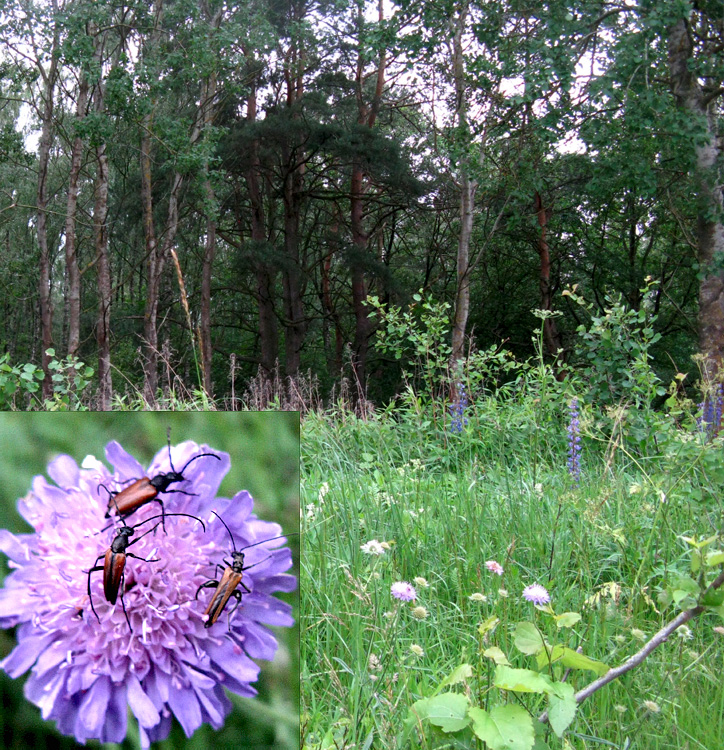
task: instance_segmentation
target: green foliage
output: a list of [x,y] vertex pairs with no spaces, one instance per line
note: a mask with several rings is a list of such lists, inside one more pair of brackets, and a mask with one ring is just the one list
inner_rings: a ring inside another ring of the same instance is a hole
[[406,378],[413,382],[420,382],[427,394],[434,396],[445,386],[451,351],[449,332],[450,304],[424,298],[422,290],[412,296],[414,301],[407,310],[382,304],[374,294],[367,297],[367,305],[371,308],[370,317],[379,321],[375,342],[378,351],[391,354],[403,364],[403,372]]
[[39,381],[43,381],[44,373],[41,369],[30,363],[20,366],[14,366],[9,363],[9,353],[0,356],[0,410],[7,410],[16,405],[18,394],[34,395],[40,388]]
[[51,357],[48,367],[52,374],[53,394],[52,400],[46,400],[44,408],[49,411],[62,411],[72,409],[83,409],[81,398],[83,390],[89,386],[94,372],[93,368],[87,366],[76,357],[68,357],[62,360],[55,359],[55,353],[54,349],[48,349],[46,353]]
[[609,404],[622,400],[631,402],[638,408],[649,407],[653,399],[666,393],[651,365],[650,348],[660,340],[661,334],[653,330],[656,319],[646,301],[655,290],[656,282],[651,281],[640,291],[644,302],[638,310],[630,309],[619,296],[605,298],[606,305],[600,314],[594,306],[576,293],[575,288],[563,292],[586,311],[590,317],[589,326],[581,324],[578,329],[583,355],[587,361],[584,371],[587,379],[590,399]]

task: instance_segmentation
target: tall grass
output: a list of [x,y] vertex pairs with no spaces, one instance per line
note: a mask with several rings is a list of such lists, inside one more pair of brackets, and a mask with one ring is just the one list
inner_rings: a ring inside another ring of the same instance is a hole
[[[452,433],[441,409],[409,397],[405,406],[363,420],[308,414],[302,435],[302,735],[304,748],[485,747],[473,734],[444,734],[427,723],[408,729],[412,704],[439,691],[442,680],[463,663],[472,665],[472,674],[447,689],[467,695],[473,704],[486,708],[505,703],[521,704],[534,718],[546,708],[539,696],[492,689],[494,662],[483,652],[497,645],[515,667],[535,669],[535,661],[514,649],[516,623],[533,621],[547,640],[562,643],[612,667],[634,654],[648,638],[679,611],[660,595],[677,573],[688,574],[690,554],[681,536],[707,536],[721,531],[724,464],[721,441],[707,442],[681,414],[580,404],[581,478],[577,483],[567,469],[568,438],[566,430],[570,397],[562,387],[534,374],[504,394],[473,394],[462,433]],[[562,741],[545,727],[535,747],[718,750],[724,735],[724,684],[721,678],[724,636],[713,628],[722,625],[721,618],[707,612],[659,648],[641,665],[585,700]],[[522,588],[537,581],[548,589],[555,613],[578,612],[582,619],[565,629],[521,597]],[[414,584],[418,598],[409,604],[392,598],[389,587],[398,580]],[[578,690],[594,679],[591,671],[573,670],[563,678]],[[384,544],[383,555],[367,554],[360,548],[372,539]],[[485,567],[486,561],[496,560],[505,570],[500,577]]]

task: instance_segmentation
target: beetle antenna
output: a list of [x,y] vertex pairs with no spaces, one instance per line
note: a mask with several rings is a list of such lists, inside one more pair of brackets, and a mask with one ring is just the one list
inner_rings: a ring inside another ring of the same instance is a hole
[[[134,529],[152,520],[172,516],[182,516],[192,518],[200,523],[205,532],[206,528],[203,520],[193,515],[185,513],[167,513],[165,514],[158,514],[154,516],[148,518],[140,522],[133,527]],[[139,540],[142,537],[138,537]],[[144,534],[150,532],[145,532]]]
[[170,433],[171,429],[170,424],[167,429],[167,441],[169,457],[169,462],[171,467],[171,471],[175,473],[176,473],[174,468],[173,466],[171,454],[171,448]]
[[219,518],[219,519],[225,527],[230,537],[234,551],[235,552],[237,551],[235,545],[234,541],[233,536],[228,526],[223,519],[219,514],[212,510],[211,512]]
[[202,453],[195,456],[190,459],[179,473],[183,475],[186,469],[191,462],[199,458],[206,456],[214,456],[217,460],[221,460],[220,456],[212,453]]
[[256,546],[260,544],[278,539],[284,538],[287,536],[298,535],[298,532],[290,532],[290,533],[277,536],[258,541],[258,542],[243,547],[238,551],[240,552],[251,547]]

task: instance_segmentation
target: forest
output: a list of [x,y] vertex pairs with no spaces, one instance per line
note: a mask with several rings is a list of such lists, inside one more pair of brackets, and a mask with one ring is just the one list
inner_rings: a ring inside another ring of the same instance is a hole
[[293,380],[311,374],[325,395],[344,377],[373,401],[389,399],[402,385],[399,363],[375,343],[384,311],[407,310],[413,319],[425,304],[447,303],[450,362],[493,347],[527,358],[542,310],[544,354],[561,369],[582,364],[579,333],[614,303],[644,314],[656,330],[650,354],[663,377],[694,371],[686,384],[716,380],[723,347],[722,104],[724,21],[720,3],[709,0],[552,0],[548,2],[452,0],[355,0],[152,0],[1,0],[0,19],[0,233],[2,244],[0,327],[4,376],[49,400],[62,375],[87,388],[86,403],[106,410],[131,393],[150,403],[180,385],[228,408],[253,378]]

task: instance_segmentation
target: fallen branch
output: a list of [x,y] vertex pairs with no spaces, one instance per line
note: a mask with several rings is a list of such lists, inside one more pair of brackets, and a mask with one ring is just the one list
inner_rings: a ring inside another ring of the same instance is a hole
[[[642,663],[649,654],[660,645],[668,640],[669,636],[678,628],[699,615],[707,608],[703,605],[698,605],[692,608],[682,612],[650,638],[639,651],[619,666],[611,669],[603,676],[595,680],[574,695],[578,705],[601,688]],[[706,590],[703,596],[721,587],[724,583],[724,571],[722,571]],[[548,723],[548,711],[539,715],[538,720],[543,723]]]

